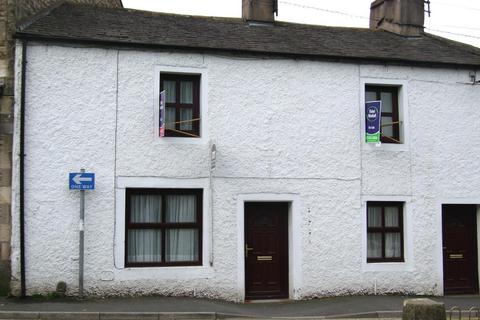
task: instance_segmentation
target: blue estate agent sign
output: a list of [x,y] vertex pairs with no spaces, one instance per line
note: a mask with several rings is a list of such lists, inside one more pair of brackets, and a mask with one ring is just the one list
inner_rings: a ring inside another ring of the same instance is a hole
[[69,173],[69,186],[71,190],[91,190],[95,189],[95,174],[93,173]]
[[365,115],[366,143],[379,143],[380,141],[381,114],[381,101],[369,101],[371,102],[366,102],[365,107]]

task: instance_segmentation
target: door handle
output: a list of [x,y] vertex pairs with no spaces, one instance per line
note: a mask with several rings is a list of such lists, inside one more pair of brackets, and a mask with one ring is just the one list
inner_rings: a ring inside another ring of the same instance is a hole
[[249,247],[248,248],[248,244],[245,244],[245,258],[248,258],[248,252],[254,249]]

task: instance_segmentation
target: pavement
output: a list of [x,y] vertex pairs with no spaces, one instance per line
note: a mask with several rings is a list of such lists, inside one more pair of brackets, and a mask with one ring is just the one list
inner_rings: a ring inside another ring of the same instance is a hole
[[[81,299],[69,298],[48,300],[44,298],[0,298],[0,319],[80,319],[84,320],[99,319],[229,319],[247,317],[251,319],[266,318],[302,318],[317,319],[340,318],[400,318],[404,300],[415,297],[408,296],[348,296],[342,297],[323,298],[301,301],[286,300],[273,302],[235,303],[216,300],[180,297],[149,297],[94,299]],[[463,295],[461,296],[429,297],[434,300],[445,303],[447,311],[453,307],[458,307],[462,310],[467,310],[473,307],[480,308],[480,295]],[[464,318],[468,319],[468,314],[464,313]]]

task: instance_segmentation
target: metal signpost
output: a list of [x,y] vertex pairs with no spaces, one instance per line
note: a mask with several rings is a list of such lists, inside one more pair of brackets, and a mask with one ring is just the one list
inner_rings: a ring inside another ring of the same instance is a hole
[[85,190],[95,190],[95,173],[86,173],[85,169],[81,169],[81,173],[69,173],[69,186],[70,190],[80,190],[80,210],[79,233],[79,296],[83,297],[83,287],[84,253],[84,233],[85,201]]

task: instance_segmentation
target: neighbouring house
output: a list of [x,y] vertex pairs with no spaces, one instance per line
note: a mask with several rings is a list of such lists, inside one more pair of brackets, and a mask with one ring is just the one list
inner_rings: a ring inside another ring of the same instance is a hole
[[[424,0],[376,0],[371,7],[372,24],[369,29],[316,26],[274,21],[275,1],[242,1],[243,19],[190,16],[65,4],[56,7],[17,30],[12,216],[12,287],[29,295],[53,291],[57,282],[66,281],[69,294],[78,294],[82,285],[87,295],[188,295],[237,301],[272,298],[304,299],[332,295],[404,293],[415,294],[478,293],[480,194],[480,121],[478,73],[480,69],[480,49],[423,32]],[[375,119],[381,117],[381,143],[366,143],[366,102],[377,101]],[[78,174],[81,168],[95,175],[95,190],[84,191],[85,224],[79,223],[80,192],[69,187],[69,173],[78,185],[92,178]],[[80,233],[84,231],[84,255],[79,254]]]
[[[4,0],[0,2],[0,25],[2,31],[0,37],[0,295],[6,295],[9,293],[10,275],[11,208],[12,146],[13,125],[14,87],[14,70],[15,42],[12,35],[15,33],[16,26],[47,9],[66,1],[64,0]],[[106,6],[119,8],[123,7],[121,0],[69,0],[72,2],[92,5],[97,6]]]

